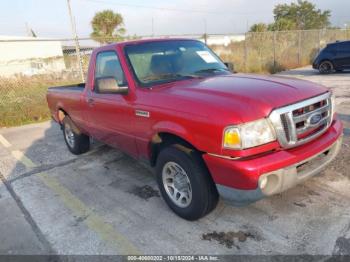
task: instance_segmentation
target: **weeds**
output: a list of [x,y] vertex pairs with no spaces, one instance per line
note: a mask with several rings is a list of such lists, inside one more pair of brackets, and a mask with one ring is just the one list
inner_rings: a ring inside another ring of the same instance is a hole
[[51,86],[62,85],[77,83],[76,79],[70,75],[66,75],[65,77],[56,75],[40,75],[36,76],[19,76],[11,78],[0,78],[0,127],[20,125],[35,122],[48,120],[50,116],[46,100],[46,96],[47,88]]

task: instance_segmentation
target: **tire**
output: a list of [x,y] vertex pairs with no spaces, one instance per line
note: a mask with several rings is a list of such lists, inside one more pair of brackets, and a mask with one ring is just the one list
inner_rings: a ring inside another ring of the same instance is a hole
[[64,139],[68,148],[71,153],[78,155],[86,152],[89,151],[90,145],[90,140],[88,135],[82,134],[79,130],[74,124],[70,117],[66,116],[63,120],[62,126]]
[[218,193],[209,173],[199,153],[194,150],[186,148],[180,145],[172,145],[163,149],[160,153],[157,160],[156,166],[157,182],[162,196],[167,204],[178,216],[191,221],[196,220],[204,216],[210,212],[216,207],[218,200]]
[[329,74],[333,72],[334,71],[334,67],[332,62],[328,60],[326,60],[321,62],[318,68],[320,73],[323,74]]

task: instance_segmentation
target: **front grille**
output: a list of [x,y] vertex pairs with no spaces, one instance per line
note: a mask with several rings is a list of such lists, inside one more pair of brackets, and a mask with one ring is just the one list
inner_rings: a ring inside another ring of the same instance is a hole
[[294,104],[274,110],[270,115],[269,119],[270,119],[275,129],[277,138],[279,142],[285,148],[297,146],[310,141],[325,132],[332,122],[333,108],[332,110],[331,93],[327,93],[320,96],[316,97]]

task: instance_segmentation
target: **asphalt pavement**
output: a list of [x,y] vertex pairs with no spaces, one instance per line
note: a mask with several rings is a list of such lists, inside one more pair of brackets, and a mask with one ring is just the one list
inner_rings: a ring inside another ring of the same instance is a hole
[[246,207],[237,208],[220,201],[216,209],[206,217],[194,222],[185,221],[174,214],[160,197],[152,170],[117,150],[97,142],[93,143],[91,151],[81,156],[73,156],[67,149],[59,126],[52,122],[47,122],[11,128],[0,129],[0,254],[63,254],[67,255],[130,254],[292,254],[350,254],[350,73],[321,76],[308,67],[282,73],[282,75],[301,78],[323,84],[331,88],[337,96],[337,110],[345,126],[343,146],[340,155],[324,172],[300,185],[281,194],[265,199]]

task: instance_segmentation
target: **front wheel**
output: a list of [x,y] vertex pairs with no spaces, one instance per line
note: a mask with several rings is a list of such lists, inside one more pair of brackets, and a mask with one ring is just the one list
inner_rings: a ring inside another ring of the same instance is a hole
[[218,201],[218,194],[215,185],[212,180],[209,173],[201,159],[199,154],[194,150],[184,150],[183,147],[177,145],[173,145],[162,150],[157,160],[156,168],[158,185],[162,196],[168,205],[176,214],[185,219],[190,220],[196,220],[204,216],[214,209]]
[[322,74],[329,74],[333,72],[334,68],[333,64],[331,63],[333,62],[327,61],[323,61],[319,66],[319,72]]
[[88,151],[90,147],[90,140],[88,136],[84,134],[82,134],[74,124],[68,115],[63,120],[62,127],[63,131],[63,135],[67,146],[71,153],[76,154],[76,155],[84,153]]

